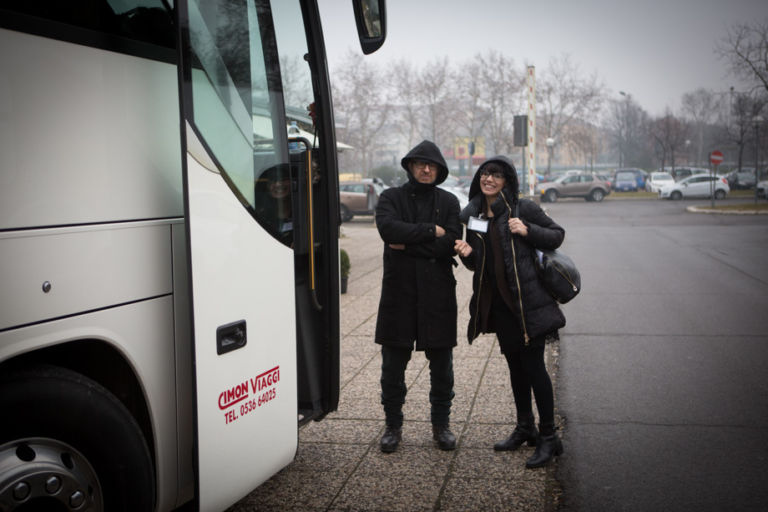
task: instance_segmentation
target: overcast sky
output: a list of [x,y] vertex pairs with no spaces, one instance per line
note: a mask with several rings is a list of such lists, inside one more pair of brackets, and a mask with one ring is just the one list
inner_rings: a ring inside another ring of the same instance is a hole
[[[725,92],[733,85],[737,90],[744,86],[728,75],[727,65],[714,54],[715,44],[724,37],[728,28],[736,23],[768,20],[768,0],[548,0],[523,2],[516,0],[387,0],[387,40],[384,47],[370,57],[373,63],[383,64],[404,57],[419,65],[447,55],[454,64],[493,48],[514,59],[517,66],[534,65],[540,75],[552,58],[568,52],[585,77],[595,71],[607,87],[611,98],[620,98],[618,91],[625,91],[653,116],[662,115],[667,107],[678,113],[682,94],[700,87]],[[331,71],[350,49],[360,53],[350,0],[319,0]]]

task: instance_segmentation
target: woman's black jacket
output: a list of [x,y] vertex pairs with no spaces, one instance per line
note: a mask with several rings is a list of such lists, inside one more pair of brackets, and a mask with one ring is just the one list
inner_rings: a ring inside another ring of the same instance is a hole
[[[506,282],[514,306],[511,310],[520,329],[519,340],[514,340],[520,345],[527,345],[530,340],[540,339],[565,325],[565,318],[556,301],[539,282],[535,265],[535,249],[555,249],[560,246],[564,238],[564,229],[556,223],[533,201],[514,197],[507,189],[503,189],[492,206],[495,218],[488,228],[496,230],[502,248]],[[470,344],[480,333],[479,308],[488,306],[480,302],[491,300],[492,294],[481,289],[484,283],[486,287],[490,284],[483,281],[485,250],[491,250],[488,243],[480,233],[467,229],[466,240],[473,250],[469,257],[461,259],[465,266],[474,271],[473,282],[473,295],[470,302],[470,318],[467,333]],[[515,201],[519,201],[519,216],[528,227],[528,236],[512,235],[508,227],[508,220],[515,210]],[[470,217],[478,217],[482,211],[483,194],[477,193],[460,215],[461,222],[466,225]]]
[[[375,342],[389,346],[413,348],[416,339],[416,351],[431,348],[449,348],[456,345],[457,318],[456,283],[453,273],[455,240],[461,238],[458,199],[452,194],[435,186],[419,187],[410,182],[399,187],[386,189],[379,198],[376,214],[376,224],[384,244],[382,289],[375,334]],[[441,237],[435,237],[435,224],[443,227],[447,233]],[[394,249],[388,244],[405,244],[405,250]]]

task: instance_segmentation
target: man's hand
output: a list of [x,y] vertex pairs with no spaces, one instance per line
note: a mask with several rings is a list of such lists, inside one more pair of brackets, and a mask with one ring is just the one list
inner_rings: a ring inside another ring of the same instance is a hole
[[389,246],[391,249],[398,250],[405,250],[405,244],[389,244]]
[[446,233],[445,229],[438,225],[435,225],[435,233],[437,238],[439,238],[445,235]]
[[471,246],[464,240],[458,239],[455,244],[454,249],[457,254],[462,257],[468,257],[473,251]]

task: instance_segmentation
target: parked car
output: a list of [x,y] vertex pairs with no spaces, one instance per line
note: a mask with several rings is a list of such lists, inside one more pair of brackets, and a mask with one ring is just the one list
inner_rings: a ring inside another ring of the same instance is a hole
[[675,180],[671,174],[666,172],[652,172],[646,182],[646,191],[653,192],[657,193],[663,185],[668,185],[673,184]]
[[583,173],[576,175],[570,175],[562,176],[551,182],[540,183],[536,185],[535,192],[541,196],[542,201],[551,202],[555,202],[560,197],[582,197],[588,201],[601,202],[610,192],[610,188],[606,182],[589,173]]
[[659,198],[676,200],[684,198],[695,197],[711,197],[713,187],[714,189],[714,199],[724,199],[731,190],[726,179],[721,177],[701,174],[691,176],[673,184],[665,185],[659,190]]
[[731,189],[749,189],[755,186],[757,180],[756,179],[754,168],[742,167],[741,171],[735,170],[727,174],[726,178]]
[[359,181],[347,181],[339,183],[340,210],[342,222],[350,221],[355,215],[373,215],[380,195],[384,188],[381,184],[376,183],[372,180],[361,180]]
[[[523,176],[523,172],[521,169],[517,169],[516,171],[519,185],[522,191],[523,185],[527,179],[528,171],[525,172],[526,176]],[[535,176],[535,182],[540,183],[546,181],[545,177],[542,175],[537,173]],[[527,193],[527,189],[525,192]]]
[[704,168],[690,167],[677,167],[669,171],[673,177],[675,181],[679,181],[693,175],[709,174],[711,172],[709,170]]
[[449,175],[444,182],[437,186],[452,193],[459,199],[460,208],[462,209],[467,206],[469,200],[466,189],[462,186],[461,182],[458,178]]
[[[616,170],[615,176],[616,180],[614,183],[614,190],[622,190],[615,187],[617,180],[618,182],[618,176],[621,172],[624,178],[626,180],[626,173],[631,173],[634,177],[636,184],[634,190],[645,190],[645,184],[648,173],[642,169],[634,168],[621,168]],[[626,190],[627,185],[625,185],[623,190]]]
[[757,183],[757,190],[756,192],[759,197],[764,197],[768,199],[768,193],[767,195],[768,185],[768,181],[761,181]]
[[636,175],[633,171],[627,170],[618,170],[614,177],[613,186],[613,190],[618,191],[638,191],[638,184]]
[[613,177],[608,174],[598,173],[593,174],[599,179],[607,183],[609,189],[613,189]]

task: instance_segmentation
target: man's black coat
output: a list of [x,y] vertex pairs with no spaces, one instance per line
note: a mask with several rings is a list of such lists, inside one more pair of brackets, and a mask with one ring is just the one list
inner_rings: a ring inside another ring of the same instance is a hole
[[[429,141],[424,141],[411,150],[402,161],[402,165],[409,173],[409,182],[399,187],[386,189],[380,197],[376,210],[376,224],[384,244],[382,289],[376,327],[375,342],[388,346],[413,348],[415,339],[417,351],[429,348],[449,348],[456,345],[457,308],[455,288],[456,282],[453,273],[455,240],[461,237],[462,229],[459,220],[459,201],[453,194],[437,187],[448,175],[447,167],[437,147]],[[439,169],[436,181],[430,185],[419,184],[411,175],[409,166],[411,159],[437,163]],[[444,236],[436,237],[436,224],[446,231]],[[394,249],[389,244],[404,244],[406,249]]]

